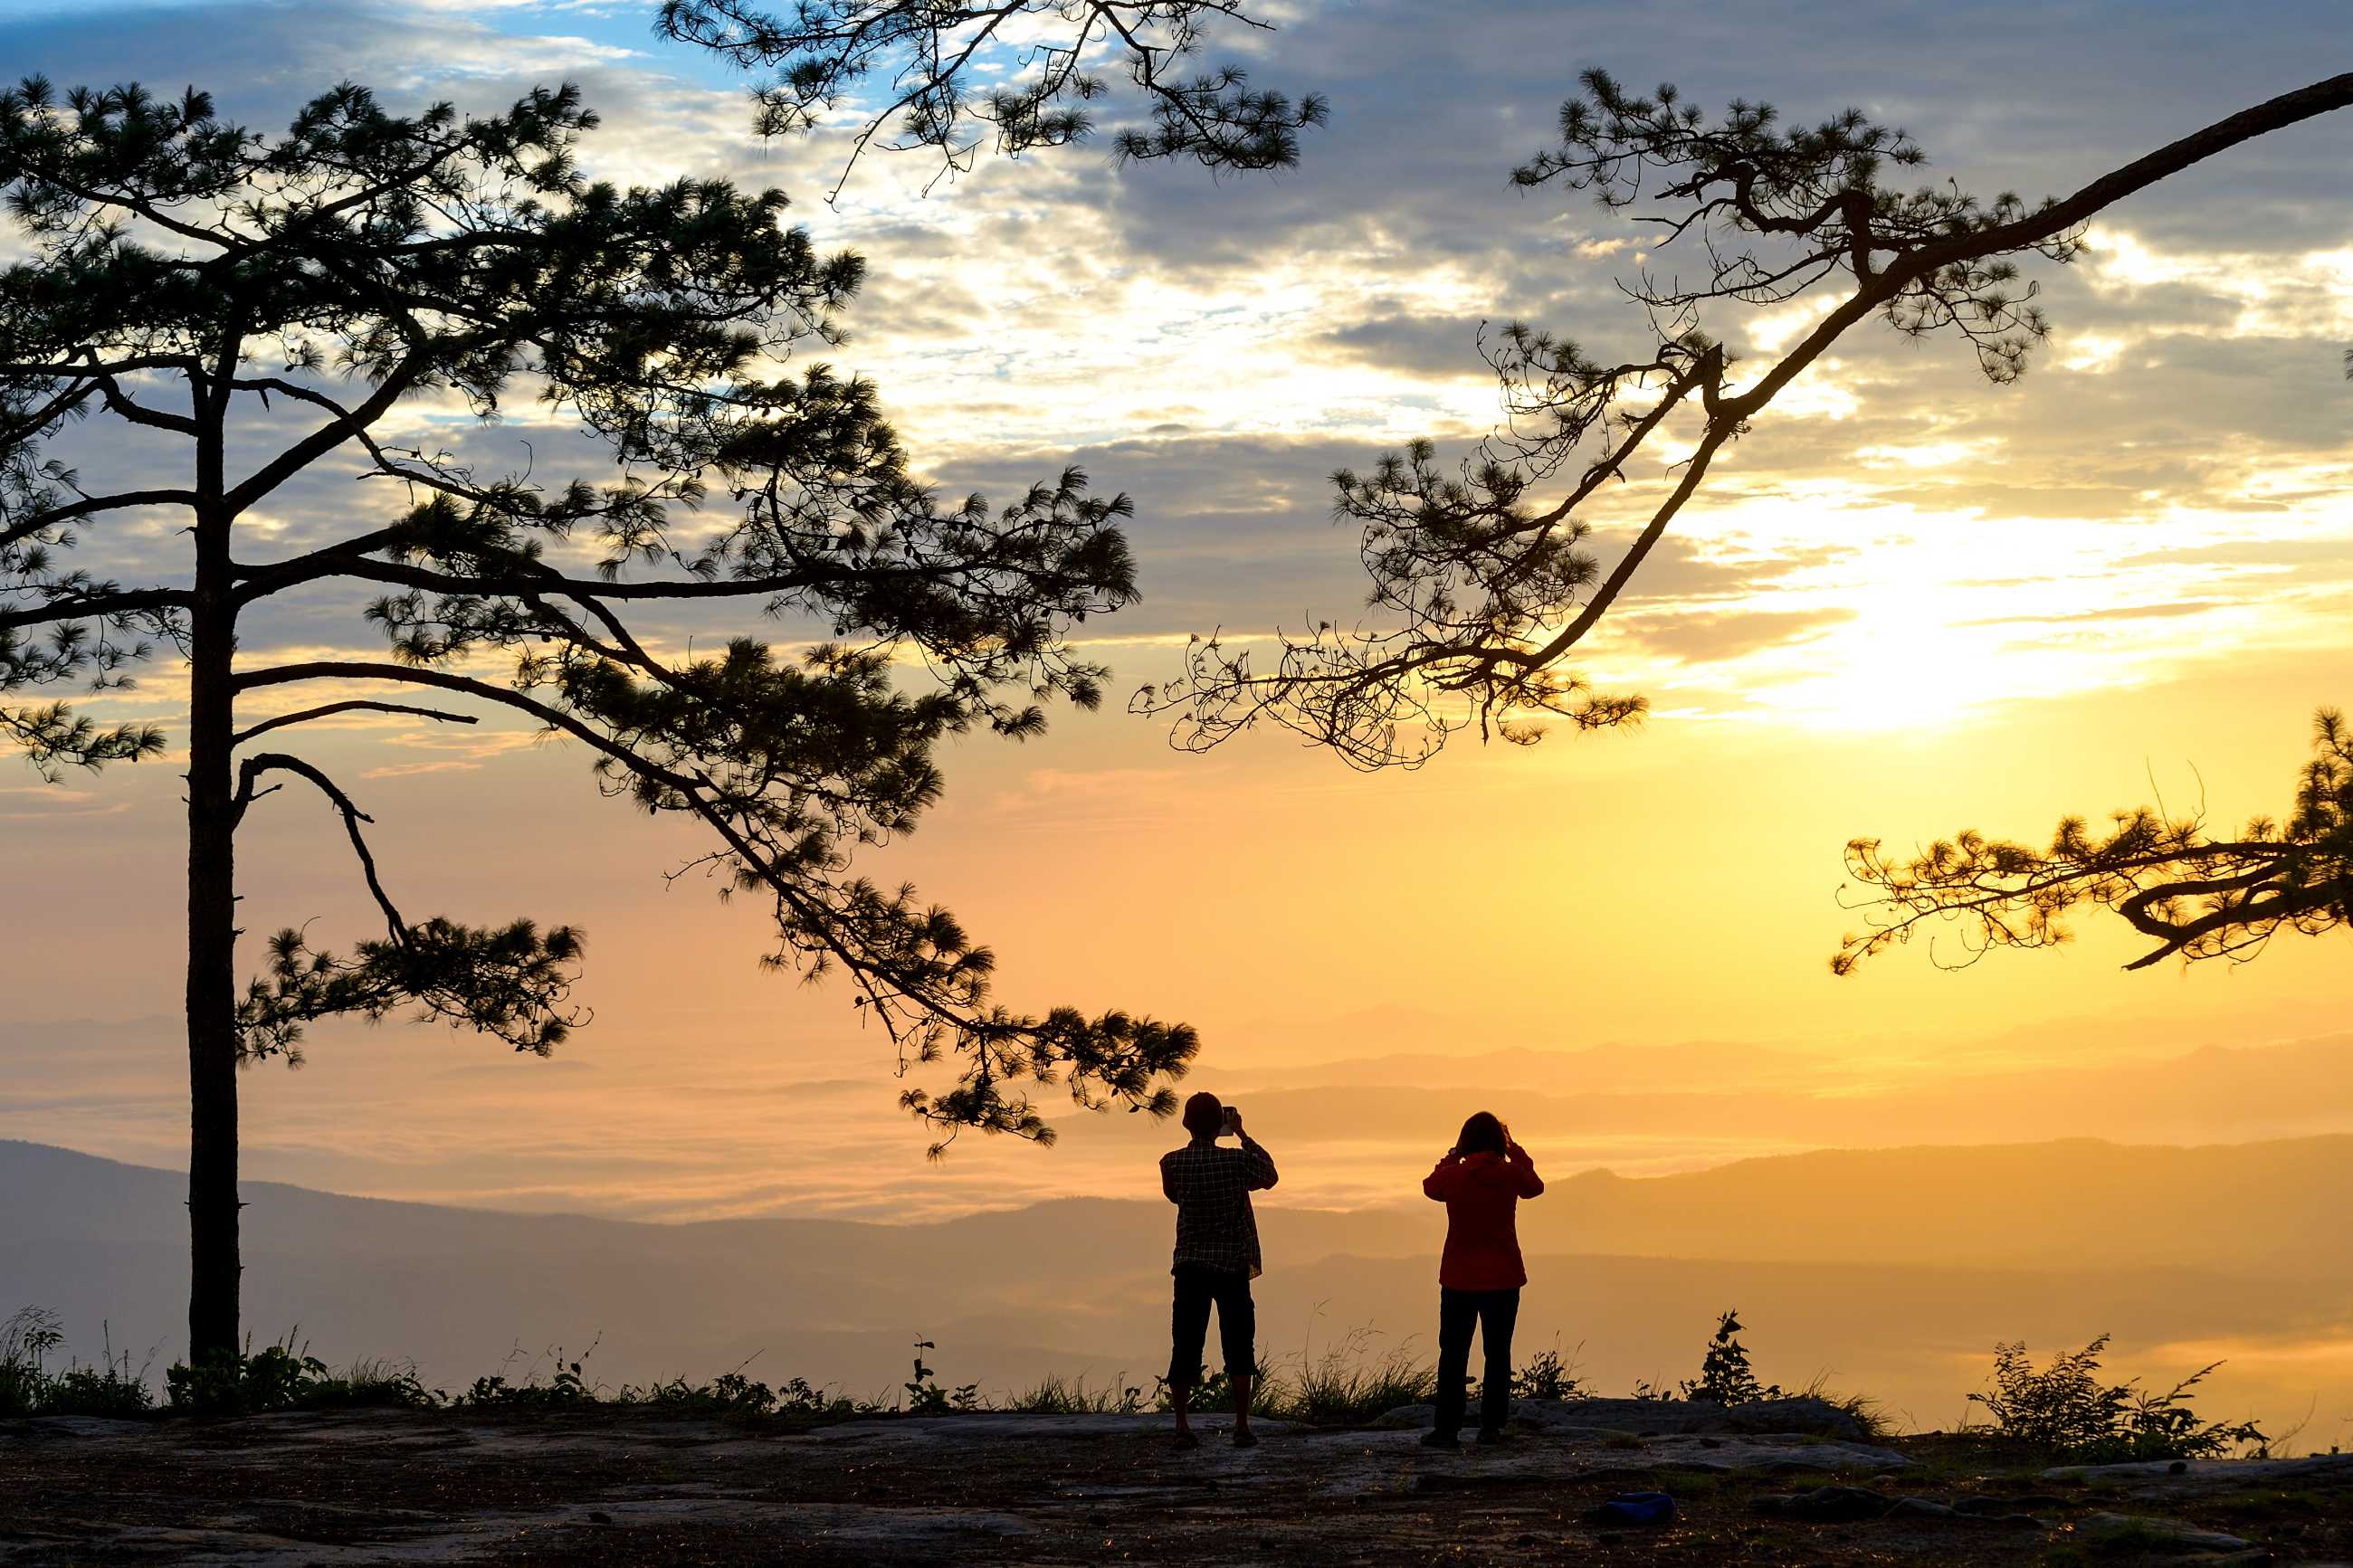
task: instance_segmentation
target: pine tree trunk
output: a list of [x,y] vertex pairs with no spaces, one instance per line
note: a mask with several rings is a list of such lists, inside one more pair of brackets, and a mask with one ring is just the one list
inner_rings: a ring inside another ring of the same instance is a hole
[[191,619],[192,688],[188,788],[188,960],[185,997],[191,1102],[191,1131],[188,1202],[190,1229],[189,1363],[239,1350],[238,1070],[235,979],[236,906],[234,866],[235,806],[232,762],[234,622],[226,529],[208,529],[199,521],[195,605]]

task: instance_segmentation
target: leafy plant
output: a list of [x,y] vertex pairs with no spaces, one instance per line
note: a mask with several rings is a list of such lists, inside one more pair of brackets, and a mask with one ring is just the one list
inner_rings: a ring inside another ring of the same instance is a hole
[[504,1374],[479,1377],[459,1402],[478,1405],[549,1405],[566,1406],[597,1403],[597,1395],[585,1382],[582,1360],[559,1361],[556,1374],[544,1384],[533,1377],[521,1384],[512,1384]]
[[2058,1352],[2045,1368],[2036,1369],[2021,1342],[1996,1345],[1993,1390],[1968,1396],[1989,1414],[1996,1436],[2048,1451],[2054,1456],[2095,1463],[2219,1457],[2246,1447],[2265,1452],[2270,1441],[2253,1421],[2234,1423],[2203,1421],[2193,1409],[2191,1391],[2222,1363],[2211,1363],[2160,1395],[2138,1387],[2137,1379],[2109,1385],[2101,1380],[2102,1358],[2112,1337],[2103,1332],[2080,1351]]
[[923,1353],[936,1348],[932,1341],[915,1342],[913,1377],[902,1385],[908,1394],[907,1414],[918,1415],[944,1415],[952,1412],[973,1412],[984,1408],[976,1383],[961,1385],[951,1392],[937,1384],[935,1370],[924,1363]]
[[195,1363],[175,1363],[166,1371],[167,1397],[172,1409],[200,1415],[239,1415],[285,1409],[303,1403],[308,1395],[333,1380],[324,1362],[294,1349],[293,1330],[286,1338],[254,1353],[248,1338],[243,1351],[201,1356]]
[[1778,1384],[1762,1384],[1752,1371],[1747,1350],[1736,1336],[1746,1331],[1731,1310],[1725,1312],[1704,1354],[1699,1378],[1680,1384],[1684,1399],[1728,1405],[1786,1396]]

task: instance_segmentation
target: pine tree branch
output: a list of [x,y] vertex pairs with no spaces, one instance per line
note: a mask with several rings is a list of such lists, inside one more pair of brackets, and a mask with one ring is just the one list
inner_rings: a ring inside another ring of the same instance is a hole
[[370,700],[351,700],[333,702],[304,710],[276,717],[237,732],[231,739],[231,747],[239,746],[268,731],[350,711],[367,711],[412,716],[445,722],[471,725],[479,722],[478,716]]
[[89,596],[59,598],[30,609],[0,610],[0,632],[69,621],[117,616],[160,610],[186,609],[193,605],[193,594],[187,590],[161,588],[101,594]]
[[396,945],[407,944],[407,926],[380,881],[375,860],[359,827],[375,819],[360,811],[345,792],[322,771],[301,759],[282,753],[260,753],[240,763],[238,790],[233,805],[238,823],[256,796],[254,785],[259,778],[275,770],[291,773],[309,781],[322,792],[339,813],[372,896],[386,920],[390,940]]

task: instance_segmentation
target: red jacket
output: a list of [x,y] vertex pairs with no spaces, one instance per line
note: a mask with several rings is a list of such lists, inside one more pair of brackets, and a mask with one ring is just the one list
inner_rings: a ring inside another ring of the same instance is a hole
[[1440,1286],[1460,1290],[1501,1290],[1525,1286],[1526,1275],[1515,1232],[1515,1206],[1520,1198],[1539,1196],[1545,1187],[1525,1151],[1514,1143],[1506,1156],[1483,1152],[1459,1158],[1451,1153],[1441,1160],[1422,1184],[1427,1197],[1448,1205],[1449,1228],[1440,1267]]

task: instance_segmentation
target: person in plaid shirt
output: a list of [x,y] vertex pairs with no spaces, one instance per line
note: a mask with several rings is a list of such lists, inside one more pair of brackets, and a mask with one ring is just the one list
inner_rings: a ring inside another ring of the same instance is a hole
[[[1263,1271],[1250,1193],[1275,1187],[1279,1176],[1268,1152],[1243,1131],[1240,1111],[1222,1105],[1215,1095],[1205,1092],[1189,1097],[1181,1120],[1192,1142],[1162,1156],[1163,1192],[1178,1209],[1173,1263],[1172,1358],[1167,1381],[1175,1415],[1176,1442],[1183,1447],[1198,1447],[1189,1425],[1189,1395],[1199,1373],[1210,1309],[1217,1308],[1226,1371],[1233,1394],[1235,1418],[1232,1442],[1238,1448],[1256,1446],[1248,1420],[1255,1357],[1255,1313],[1249,1282]],[[1240,1138],[1240,1148],[1222,1148],[1217,1140],[1228,1132]]]

